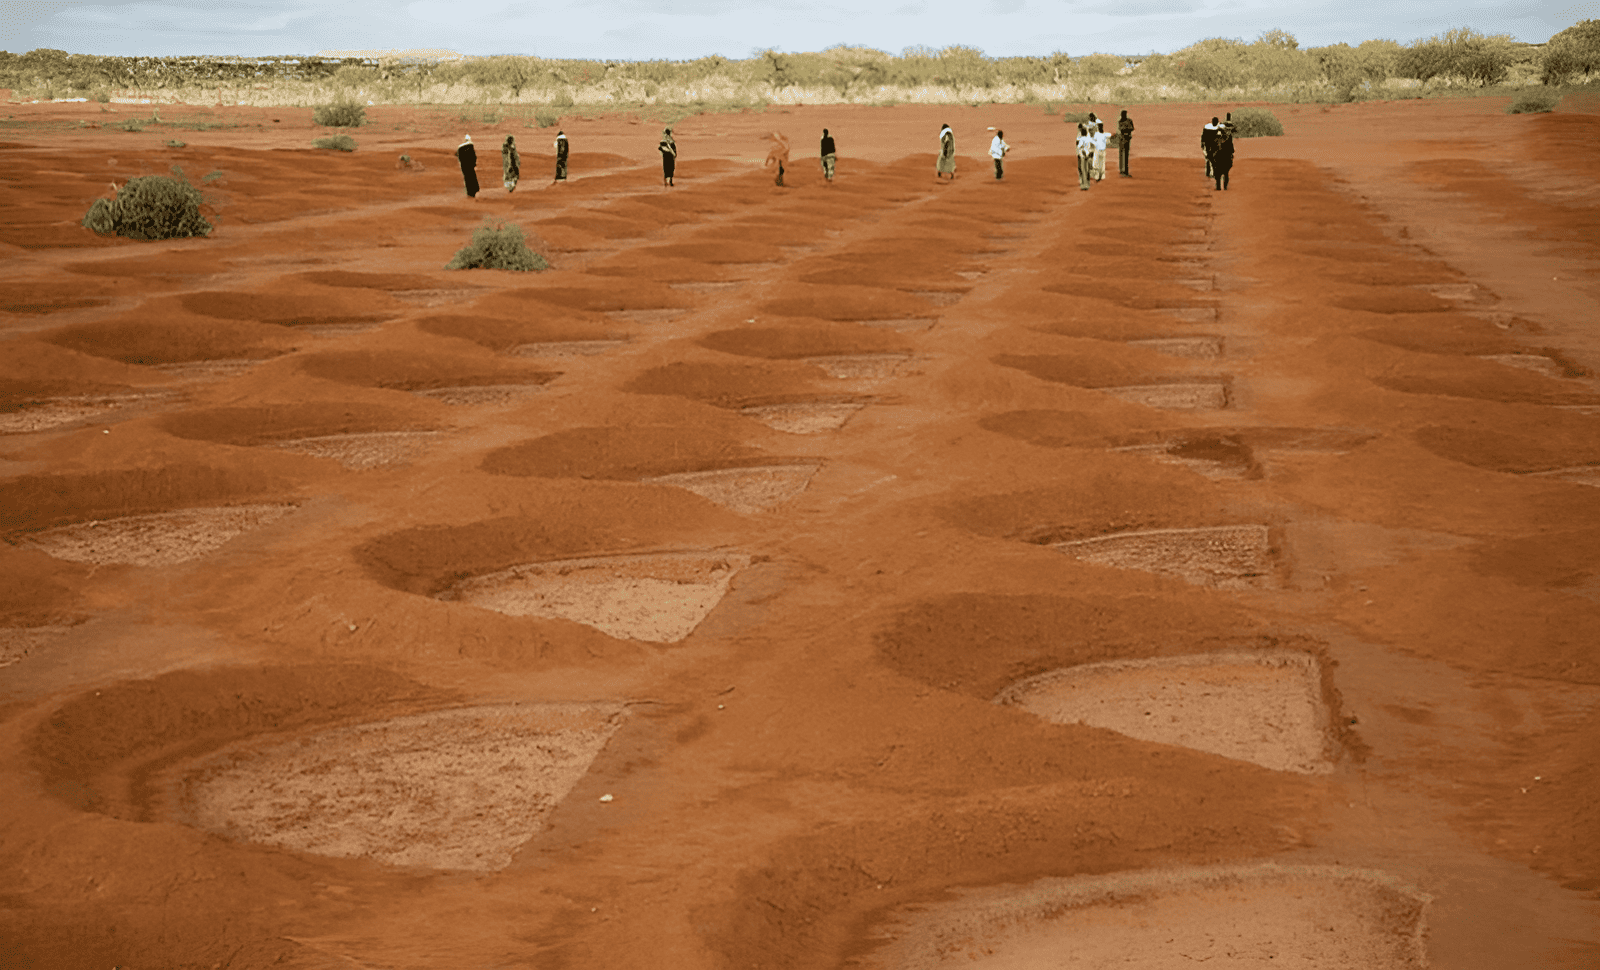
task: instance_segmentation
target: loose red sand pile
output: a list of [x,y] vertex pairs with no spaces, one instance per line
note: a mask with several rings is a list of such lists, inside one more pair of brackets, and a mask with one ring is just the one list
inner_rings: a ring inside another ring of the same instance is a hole
[[[1078,191],[1066,125],[1032,107],[812,107],[684,120],[677,187],[661,187],[650,120],[566,118],[574,179],[547,186],[548,139],[520,128],[524,183],[466,200],[450,153],[462,123],[450,113],[375,107],[354,154],[311,151],[310,109],[193,109],[186,149],[113,128],[98,104],[17,106],[0,163],[0,594],[0,963],[20,968],[564,966],[736,967],[1178,965],[1494,968],[1600,966],[1600,383],[1597,115],[1505,116],[1498,100],[1280,107],[1286,137],[1243,141],[1228,193],[1202,179],[1194,129],[1220,105],[1137,107],[1132,176]],[[219,229],[207,239],[141,243],[98,237],[77,223],[109,183],[176,165],[204,183]],[[518,223],[554,267],[542,275],[441,269],[485,217]],[[834,185],[797,157],[781,189],[759,170],[767,131],[804,139],[826,124],[843,153]],[[960,179],[933,181],[934,133],[948,120],[958,132]],[[1015,159],[996,183],[982,154],[988,125],[1005,126]]]

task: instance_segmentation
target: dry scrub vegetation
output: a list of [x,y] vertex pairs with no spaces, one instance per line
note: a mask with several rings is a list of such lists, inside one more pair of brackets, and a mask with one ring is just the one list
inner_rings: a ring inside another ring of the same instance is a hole
[[740,61],[714,56],[682,61],[601,61],[513,56],[456,58],[102,57],[42,49],[19,55],[0,52],[0,84],[27,98],[85,97],[268,105],[319,105],[319,125],[360,125],[362,104],[386,103],[502,106],[491,120],[520,120],[528,127],[550,127],[564,112],[641,110],[668,122],[689,114],[801,103],[1132,103],[1206,100],[1316,102],[1458,94],[1504,93],[1535,85],[1589,84],[1600,59],[1600,21],[1585,20],[1538,46],[1462,27],[1404,45],[1388,39],[1305,48],[1286,30],[1268,30],[1252,41],[1210,37],[1173,53],[1130,56],[1104,54],[989,57],[975,47],[908,47],[898,57],[882,50],[839,45],[820,52],[788,53],[770,49]]

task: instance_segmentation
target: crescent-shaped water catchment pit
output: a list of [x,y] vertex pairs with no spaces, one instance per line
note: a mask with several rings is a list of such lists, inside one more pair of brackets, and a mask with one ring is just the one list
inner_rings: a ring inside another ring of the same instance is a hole
[[898,909],[871,933],[879,944],[861,963],[871,970],[1024,970],[1067,967],[1166,970],[1197,965],[1250,970],[1426,970],[1426,916],[1431,897],[1384,872],[1347,866],[1256,864],[1143,870],[1043,879],[1028,884],[952,890],[953,898]]
[[583,777],[625,717],[620,704],[562,704],[510,704],[449,709],[348,726],[299,737],[252,738],[225,748],[178,772],[171,798],[180,820],[228,838],[323,856],[372,859],[388,865],[491,872],[506,867],[519,847],[539,834],[551,813]]
[[592,627],[615,638],[674,644],[689,636],[726,594],[735,575],[752,561],[749,555],[712,551],[688,551],[590,557],[529,563],[466,579],[437,595],[441,599],[458,601],[508,615],[566,619]]
[[1314,656],[1292,650],[1210,654],[1094,663],[1059,669],[1024,680],[1003,690],[994,703],[1022,708],[1055,724],[1080,724],[1109,729],[1138,739],[1190,748],[1286,772],[1318,775],[1332,770],[1329,714],[1323,699],[1321,666]]
[[1133,531],[1051,544],[1052,548],[1086,563],[1174,576],[1194,584],[1227,589],[1246,589],[1273,586],[1274,574],[1269,527],[1251,524]]
[[727,468],[677,473],[645,478],[644,482],[683,488],[717,504],[743,514],[756,514],[783,505],[803,493],[820,466],[819,462],[804,462]]

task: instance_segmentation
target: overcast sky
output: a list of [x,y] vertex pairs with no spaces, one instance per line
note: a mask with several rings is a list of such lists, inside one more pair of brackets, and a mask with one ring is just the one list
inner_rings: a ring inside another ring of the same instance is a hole
[[1509,0],[1404,0],[1398,3],[1340,0],[1287,3],[1276,0],[780,0],[339,0],[112,0],[0,0],[0,49],[18,53],[42,47],[92,54],[310,54],[322,51],[444,49],[470,55],[506,54],[625,60],[687,59],[714,54],[740,59],[764,48],[813,52],[842,42],[899,53],[908,46],[974,45],[991,56],[1169,52],[1209,36],[1252,39],[1268,28],[1288,29],[1304,47],[1385,38],[1406,42],[1462,25],[1537,43],[1581,19],[1600,18],[1600,1],[1513,2]]

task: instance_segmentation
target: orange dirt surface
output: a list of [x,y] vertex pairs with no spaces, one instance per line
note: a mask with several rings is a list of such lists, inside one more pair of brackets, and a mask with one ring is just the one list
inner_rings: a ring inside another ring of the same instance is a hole
[[[137,106],[8,105],[0,156],[0,968],[665,968],[688,970],[968,965],[1046,968],[1076,949],[1140,969],[1226,956],[1235,965],[1594,969],[1600,960],[1600,104],[1573,98],[1555,115],[1511,116],[1490,98],[1277,108],[1286,136],[1242,141],[1227,193],[1203,179],[1197,129],[1229,105],[1136,106],[1131,175],[1079,192],[1068,126],[1030,106],[804,107],[683,119],[675,188],[661,185],[654,121],[567,117],[572,180],[552,185],[554,131],[462,121],[449,111],[375,106],[352,154],[314,150],[310,108],[161,107],[173,125],[112,129]],[[176,165],[204,187],[211,237],[153,243],[97,236],[78,223],[95,197]],[[518,223],[553,266],[543,274],[441,269],[485,219]],[[467,199],[451,149],[468,130],[480,146],[481,195]],[[1011,699],[1033,684],[1072,685],[1048,718]],[[500,188],[497,146],[516,134],[524,179],[513,195]],[[781,189],[761,165],[774,129],[796,145]],[[959,178],[934,180],[937,130],[956,129]],[[824,125],[841,149],[833,185],[807,157]],[[1002,183],[985,158],[991,125],[1013,146]],[[1287,742],[1293,756],[1229,756]]]

